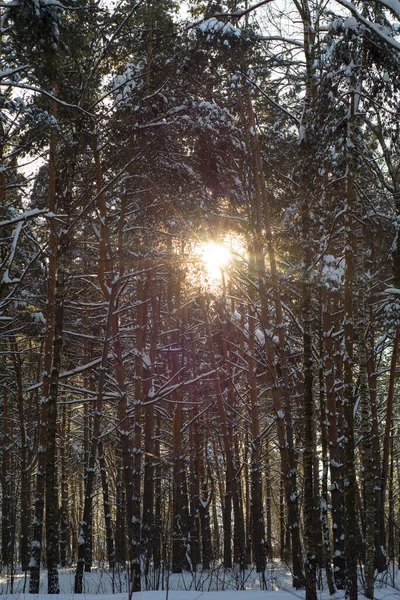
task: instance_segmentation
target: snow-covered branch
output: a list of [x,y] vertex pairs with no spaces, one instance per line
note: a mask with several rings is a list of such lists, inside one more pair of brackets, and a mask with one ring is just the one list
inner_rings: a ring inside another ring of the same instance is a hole
[[[39,216],[42,216],[46,218],[55,218],[57,215],[46,210],[33,209],[25,212],[18,216],[11,219],[0,221],[0,227],[8,226],[15,223],[22,221],[26,221],[28,219]],[[60,217],[65,215],[58,215]]]
[[[347,0],[336,0],[339,4],[347,8],[353,14],[356,19],[381,38],[385,42],[393,48],[399,51],[400,49],[400,43],[386,33],[385,32],[382,27],[370,21],[363,16],[352,3]],[[388,6],[390,4],[389,0],[386,0],[382,3]]]
[[60,99],[42,88],[33,85],[25,84],[20,82],[16,82],[9,80],[0,81],[0,85],[6,87],[13,87],[17,88],[31,91],[36,92],[45,96],[54,101],[59,105],[79,111],[85,114],[91,118],[94,118],[94,115],[81,107],[75,104],[71,104]]

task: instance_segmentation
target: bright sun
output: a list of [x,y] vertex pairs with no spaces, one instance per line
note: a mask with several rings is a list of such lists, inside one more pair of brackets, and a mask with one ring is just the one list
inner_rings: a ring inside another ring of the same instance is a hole
[[221,269],[228,264],[231,259],[231,254],[228,248],[214,242],[207,242],[201,246],[200,251],[201,259],[206,269],[208,276],[213,279],[220,278],[221,276]]

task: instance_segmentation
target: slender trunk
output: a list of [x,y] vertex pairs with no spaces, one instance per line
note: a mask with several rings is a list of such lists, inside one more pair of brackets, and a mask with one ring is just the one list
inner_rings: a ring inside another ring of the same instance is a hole
[[[400,336],[400,328],[398,328],[395,333],[391,360],[389,380],[389,387],[386,407],[385,424],[385,429],[383,447],[382,472],[381,477],[381,507],[385,507],[387,483],[388,479],[389,471],[390,443],[393,414],[394,393],[396,373]],[[384,527],[384,521],[381,526]]]
[[281,470],[280,483],[280,492],[279,513],[280,535],[279,539],[280,541],[280,559],[285,562],[287,562],[288,554],[288,550],[286,547],[286,532],[287,524],[286,526],[285,495],[285,490],[283,473]]
[[233,564],[232,549],[232,530],[233,532],[232,523],[232,495],[231,482],[228,476],[226,474],[224,499],[223,516],[223,528],[224,544],[223,563],[226,568],[232,568]]
[[[111,332],[112,340],[111,345],[116,379],[119,391],[118,400],[118,431],[124,479],[126,502],[126,521],[128,537],[131,579],[131,593],[141,591],[140,540],[140,476],[141,454],[141,399],[137,393],[137,389],[135,385],[134,420],[134,439],[135,451],[133,456],[130,419],[128,415],[126,377],[120,337],[119,315],[117,310],[118,298],[116,298],[115,310],[112,315],[111,324]],[[103,181],[101,163],[97,135],[92,137],[92,146],[95,165],[97,200],[100,216],[100,249],[98,269],[98,279],[105,298],[110,301],[110,285],[112,291],[118,280],[118,276],[114,274],[113,263],[113,255],[110,242],[110,234],[107,211],[103,187]],[[136,359],[136,369],[143,359],[140,355],[140,362]],[[135,380],[140,385],[141,381]]]
[[[182,445],[183,401],[181,391],[178,386],[173,392],[172,396],[174,401],[173,428],[173,509],[172,573],[180,573],[187,564],[186,558],[187,552],[187,497],[185,493],[185,466]],[[183,364],[181,337],[180,306],[181,284],[180,273],[171,274],[168,283],[168,299],[169,329],[173,332],[170,337],[170,354],[169,358],[170,368],[170,380],[173,385],[179,385],[179,371]]]
[[268,437],[265,442],[265,456],[264,460],[265,468],[265,489],[266,511],[266,551],[268,561],[273,561],[272,536],[272,479],[270,455],[271,447]]
[[[197,417],[197,410],[195,408],[190,411],[190,419],[192,422],[189,428],[189,449],[190,447],[189,469],[189,537],[188,541],[190,554],[190,558],[194,571],[197,567],[200,562],[200,543],[199,499],[199,483],[198,472],[196,468],[196,456],[200,449],[194,445],[194,431],[198,423],[193,422]],[[194,396],[189,391],[190,397]]]
[[92,521],[92,500],[96,473],[95,468],[97,450],[100,442],[100,429],[103,405],[103,400],[105,388],[108,357],[112,328],[113,314],[115,310],[115,306],[117,289],[114,285],[111,290],[108,306],[107,320],[104,335],[103,346],[95,408],[94,412],[93,421],[92,437],[87,465],[85,469],[85,483],[83,515],[80,524],[80,528],[78,540],[78,554],[75,578],[75,586],[74,591],[79,594],[83,592],[83,576],[90,536],[90,525]]
[[153,561],[155,570],[161,568],[161,554],[162,520],[161,512],[162,498],[161,464],[160,457],[160,418],[157,414],[155,425],[155,443],[154,447],[155,459],[155,466],[154,470],[155,478],[154,507],[154,530],[152,538],[153,552]]
[[391,435],[390,448],[391,448],[390,453],[391,458],[390,462],[389,473],[388,506],[389,509],[388,514],[388,552],[389,564],[393,563],[395,556],[394,548],[395,542],[395,530],[394,507],[395,503],[394,486],[394,463],[393,448],[394,444],[393,435]]
[[219,376],[217,370],[217,366],[214,351],[211,329],[204,301],[205,300],[201,300],[206,334],[207,343],[213,375],[212,375],[217,406],[220,420],[223,448],[225,453],[226,467],[227,487],[229,486],[225,502],[231,500],[233,504],[235,523],[237,530],[237,539],[239,546],[239,551],[240,555],[239,560],[240,569],[244,570],[246,566],[245,531],[242,507],[240,501],[241,492],[237,474],[235,471],[234,455],[231,440],[229,434],[226,414]]
[[132,592],[137,592],[141,590],[140,541],[140,474],[141,452],[141,423],[139,417],[141,410],[141,398],[135,397],[134,421],[135,427],[134,437],[135,459],[133,461],[133,454],[130,419],[128,415],[126,380],[119,330],[119,319],[116,311],[112,319],[112,352],[119,393],[118,402],[118,430],[121,453],[126,505],[126,522],[127,528]]
[[[189,527],[190,537],[190,554],[193,568],[196,569],[201,560],[201,545],[200,534],[201,530],[200,509],[200,487],[201,483],[200,466],[202,459],[203,449],[201,445],[199,431],[199,416],[198,407],[199,399],[197,385],[192,385],[187,393],[193,402],[193,406],[190,410],[189,441],[189,466],[190,480],[189,497],[190,519]],[[191,378],[195,378],[195,363],[194,342],[191,338],[187,354],[187,358],[188,372]],[[207,570],[209,566],[203,566]]]
[[102,484],[103,502],[104,521],[106,537],[106,542],[107,558],[110,570],[113,570],[115,566],[115,551],[113,533],[109,484],[103,443],[100,438],[98,445],[98,454],[100,469],[101,480]]
[[2,489],[2,503],[1,524],[2,538],[1,555],[2,565],[9,567],[12,561],[12,522],[11,507],[12,503],[11,486],[11,480],[12,476],[11,467],[11,450],[10,421],[8,401],[8,390],[4,385],[2,388],[2,398],[3,402],[2,409],[2,437],[1,441],[2,461],[2,475],[1,479]]
[[152,401],[154,369],[155,369],[158,338],[159,334],[160,312],[160,304],[155,287],[156,269],[152,269],[149,274],[148,293],[151,304],[151,335],[150,344],[149,361],[143,364],[143,397],[145,398],[144,415],[144,448],[145,456],[143,486],[142,542],[142,546],[144,558],[145,571],[148,571],[154,548],[154,496],[155,484],[154,480],[157,458],[155,455],[155,419],[154,404]]
[[[255,332],[256,326],[255,321],[256,317],[252,283],[250,283],[249,290],[250,305],[248,318],[249,322],[249,334],[247,356],[248,384],[250,396],[251,414],[251,490],[251,528],[250,526],[253,558],[258,573],[263,573],[266,566],[265,537],[265,529],[263,507],[261,469],[261,450],[260,427],[259,401],[256,377]],[[254,255],[252,261],[254,264]]]
[[55,300],[54,329],[53,357],[50,384],[47,421],[46,468],[46,558],[48,577],[48,593],[56,594],[60,593],[58,573],[59,551],[59,532],[58,528],[59,520],[58,489],[56,463],[57,404],[59,377],[61,369],[61,358],[63,339],[64,305],[65,289],[65,261],[66,239],[65,234],[61,234],[58,245],[59,255],[59,267],[57,276]]
[[[305,538],[306,556],[304,565],[305,573],[306,600],[316,600],[317,596],[316,583],[316,533],[320,515],[316,511],[313,489],[314,468],[314,430],[313,364],[312,343],[312,305],[311,290],[312,282],[311,277],[313,261],[312,256],[310,222],[310,213],[313,209],[311,202],[313,196],[312,191],[310,172],[310,168],[308,164],[303,170],[301,185],[303,194],[301,209],[303,253],[302,293],[303,305],[303,334],[304,390],[303,394],[304,410],[304,448],[303,453]],[[314,69],[314,52],[315,30],[311,21],[311,15],[308,0],[302,0],[300,13],[303,21],[304,52],[306,63],[306,87],[301,125],[300,148],[306,160],[310,160],[312,156],[312,151],[309,138],[311,111],[315,88]]]
[[70,423],[69,412],[66,404],[63,404],[62,411],[62,418],[60,430],[60,460],[61,482],[61,494],[60,517],[60,566],[65,567],[69,565],[71,560],[70,553],[70,546],[69,503],[68,490],[67,451],[67,440],[69,439],[70,427]]
[[358,548],[356,501],[355,446],[354,431],[354,407],[355,399],[353,377],[354,362],[353,357],[354,335],[353,308],[354,284],[354,258],[356,251],[354,244],[353,222],[354,196],[353,167],[355,158],[353,134],[355,114],[355,95],[352,91],[350,102],[348,121],[347,142],[347,179],[345,225],[346,235],[345,258],[344,295],[344,342],[345,350],[343,363],[344,373],[345,464],[344,500],[345,510],[345,543],[346,575],[345,598],[351,600],[357,600],[357,568]]
[[[93,401],[89,398],[84,398],[84,431],[83,454],[84,458],[83,462],[84,480],[84,485],[86,485],[91,452],[91,445],[93,442],[93,418],[95,413],[95,409],[93,405]],[[93,511],[91,506],[87,511],[87,518],[85,532],[85,548],[84,571],[90,573],[92,562],[93,528]],[[84,355],[83,359],[85,364],[89,363],[92,358],[92,347],[93,345],[91,340],[84,340]],[[85,388],[94,391],[93,386],[93,379],[89,370],[84,378],[84,382]],[[92,495],[88,500],[89,504],[93,502]],[[87,315],[85,314],[84,319],[87,320]]]
[[367,327],[366,320],[364,262],[364,251],[363,247],[364,235],[360,214],[360,221],[357,227],[357,275],[358,293],[357,297],[358,317],[357,331],[358,335],[359,377],[359,389],[362,424],[362,450],[365,515],[366,530],[365,537],[366,556],[365,573],[365,582],[364,593],[367,598],[373,599],[374,591],[375,556],[375,502],[372,445],[372,433],[370,407],[370,395],[368,387]]
[[311,256],[309,218],[309,207],[306,195],[303,200],[302,214],[303,236],[303,260],[304,264],[302,293],[303,301],[303,358],[304,386],[303,398],[304,416],[303,472],[304,486],[304,529],[306,556],[304,565],[305,575],[306,600],[317,600],[316,579],[316,559],[317,553],[316,542],[316,531],[319,521],[319,515],[316,510],[314,492],[314,475],[313,471],[315,450],[314,445],[314,413],[313,380],[312,331],[311,267],[312,263]]
[[381,530],[381,516],[384,512],[382,506],[381,483],[381,453],[380,436],[378,420],[377,385],[377,380],[375,354],[374,317],[374,310],[371,301],[370,312],[370,322],[368,330],[369,336],[368,380],[370,403],[371,426],[372,434],[371,442],[373,463],[372,463],[374,487],[375,507],[374,519],[375,527],[375,567],[379,573],[386,571],[387,561],[386,556],[384,551],[385,547],[384,522]]
[[120,566],[125,566],[127,558],[126,551],[126,501],[123,474],[121,451],[118,446],[115,451],[116,477],[115,504],[116,517],[115,522],[115,546],[116,564]]
[[[54,331],[52,363],[49,390],[47,422],[46,469],[46,556],[48,579],[48,593],[59,593],[58,565],[59,561],[59,516],[57,471],[56,467],[57,449],[56,445],[59,380],[61,365],[63,342],[64,308],[66,279],[67,275],[66,270],[67,253],[69,241],[67,222],[58,231],[57,256],[57,263],[58,267],[55,291]],[[60,212],[69,212],[73,198],[73,188],[76,159],[76,147],[73,143],[72,152],[65,171],[65,188],[60,192],[57,208]],[[56,155],[55,151],[50,153],[51,161],[55,163]],[[52,169],[57,168],[54,163]]]
[[[144,374],[143,364],[145,360],[146,323],[147,313],[147,295],[143,277],[139,276],[137,280],[137,331],[136,336],[134,402],[134,447],[130,450],[133,456],[132,488],[131,543],[132,592],[141,591],[141,504],[142,435],[142,404],[144,396],[143,378]],[[117,349],[120,354],[119,361],[120,365],[117,371],[117,380],[120,386],[125,386],[125,373],[122,363],[122,351],[120,342]],[[125,414],[125,419],[129,418],[126,413],[127,409],[125,395],[123,410]],[[138,261],[139,270],[144,263]]]
[[[211,496],[212,518],[213,525],[212,538],[212,546],[214,549],[214,556],[219,556],[221,548],[220,535],[219,521],[217,513],[217,502],[214,485],[212,483],[211,488]],[[212,481],[210,474],[208,478]]]
[[[213,556],[211,531],[210,520],[210,506],[214,496],[213,490],[209,488],[207,474],[207,453],[205,441],[201,442],[198,428],[196,428],[195,439],[197,440],[196,445],[198,452],[196,458],[196,470],[198,474],[199,486],[199,500],[198,504],[201,532],[202,568],[209,569]],[[218,533],[218,525],[216,529]]]
[[29,550],[31,526],[31,474],[29,465],[21,455],[21,490],[20,541],[20,555],[21,569],[25,572],[27,572],[29,568]]
[[340,397],[339,399],[336,389],[337,384],[341,382],[341,371],[335,367],[339,354],[333,342],[333,337],[336,332],[332,314],[333,310],[331,298],[327,292],[325,299],[323,311],[324,366],[326,400],[328,424],[328,439],[330,474],[331,486],[330,485],[333,542],[334,566],[334,576],[336,587],[340,589],[345,589],[345,571],[346,573],[344,546],[344,515],[343,492],[343,455],[338,428]]
[[20,553],[21,567],[23,571],[27,571],[29,563],[29,542],[30,536],[31,514],[30,502],[31,498],[30,473],[30,467],[28,463],[28,450],[23,388],[22,373],[22,363],[18,345],[17,339],[14,335],[10,341],[10,348],[15,375],[20,435],[20,462],[21,484],[21,505],[20,528]]
[[[321,290],[320,308],[319,343],[319,396],[321,439],[322,464],[321,499],[321,515],[323,544],[324,560],[327,582],[330,595],[333,595],[336,590],[331,565],[331,549],[329,531],[328,508],[328,473],[329,467],[328,444],[328,421],[326,397],[326,388],[324,372],[324,367],[326,360],[324,349],[324,321],[326,294],[324,290]],[[328,367],[333,368],[333,362],[331,359]]]
[[[36,480],[32,537],[31,557],[29,565],[30,570],[29,593],[39,594],[40,571],[42,552],[43,517],[44,513],[46,473],[46,455],[49,399],[54,330],[55,301],[57,268],[58,240],[56,221],[50,219],[48,274],[47,273],[46,314],[46,323],[44,347],[42,392],[40,403]],[[50,148],[48,173],[49,181],[48,202],[50,211],[56,214],[56,185],[57,169],[56,165],[57,133],[53,128],[50,135]],[[51,116],[57,118],[57,103],[51,102]]]
[[[147,574],[152,557],[153,545],[151,542],[154,532],[154,480],[156,460],[154,449],[155,424],[154,406],[151,401],[144,407],[144,448],[145,458],[143,482],[143,503],[142,526],[142,544],[144,559],[145,570]],[[145,394],[146,400],[149,396]]]

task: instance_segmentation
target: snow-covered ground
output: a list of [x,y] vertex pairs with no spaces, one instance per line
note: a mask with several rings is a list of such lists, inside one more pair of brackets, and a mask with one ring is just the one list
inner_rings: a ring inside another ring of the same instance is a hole
[[[278,563],[274,563],[266,570],[264,582],[260,582],[260,576],[253,571],[246,572],[242,580],[238,572],[225,569],[217,569],[195,574],[186,573],[178,575],[160,574],[159,587],[165,588],[158,591],[146,591],[133,594],[132,600],[247,600],[293,600],[297,598],[304,600],[305,592],[293,589],[290,584],[290,574],[286,568]],[[4,571],[0,573],[0,600],[79,600],[128,600],[126,575],[122,573],[111,573],[107,570],[98,568],[84,575],[84,595],[74,597],[74,569],[60,569],[60,595],[56,596],[46,594],[46,573],[43,572],[41,582],[41,594],[33,595],[27,593],[29,582],[27,577],[21,573],[14,573],[11,592],[11,574]],[[400,600],[400,570],[393,585],[393,576],[376,582],[375,600]],[[326,588],[318,592],[318,600],[344,600],[344,591],[336,592],[331,598]],[[366,600],[361,592],[362,584],[360,579],[360,600]],[[154,577],[147,587],[155,587]]]

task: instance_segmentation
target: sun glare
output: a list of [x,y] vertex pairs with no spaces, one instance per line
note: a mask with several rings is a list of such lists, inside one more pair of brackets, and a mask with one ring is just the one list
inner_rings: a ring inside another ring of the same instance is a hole
[[231,254],[228,248],[220,244],[213,242],[207,242],[200,248],[200,256],[209,277],[213,279],[220,278],[221,276],[221,269],[227,265],[231,259]]

